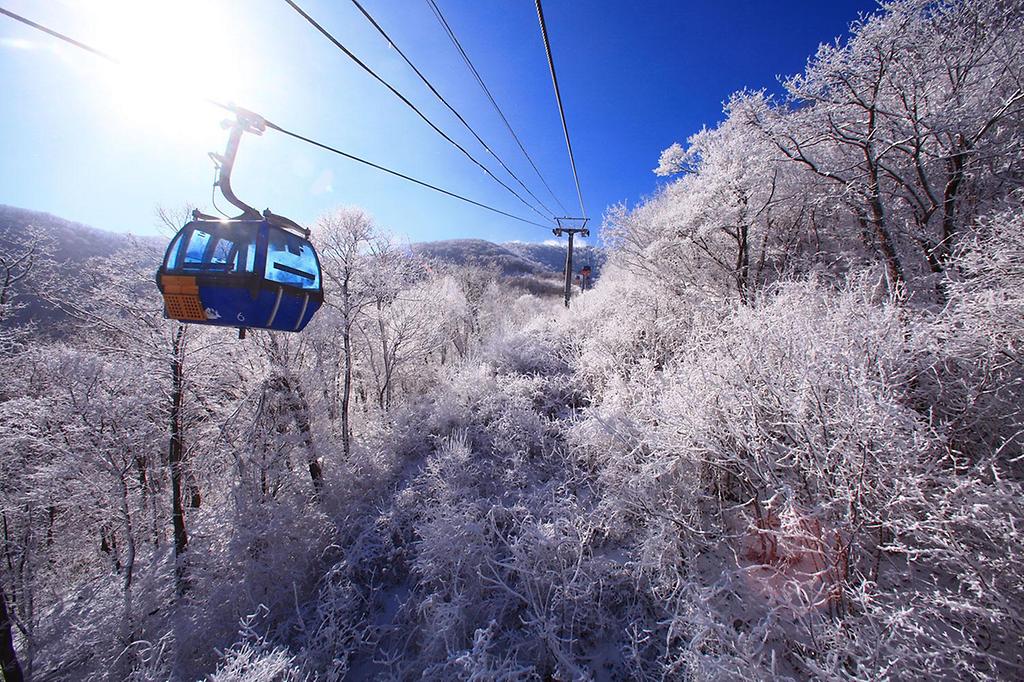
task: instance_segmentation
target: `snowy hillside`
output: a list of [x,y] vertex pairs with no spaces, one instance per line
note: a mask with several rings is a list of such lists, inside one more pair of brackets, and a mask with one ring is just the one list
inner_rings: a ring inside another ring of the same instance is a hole
[[[546,242],[510,242],[499,244],[477,239],[456,239],[417,243],[411,246],[413,252],[423,257],[460,265],[473,263],[496,266],[500,273],[508,276],[527,275],[548,276],[552,274],[561,275],[564,271],[566,252],[565,240]],[[590,265],[595,281],[606,258],[604,252],[594,247],[577,244],[574,248],[574,274],[585,265]]]
[[[45,299],[54,288],[54,275],[65,289],[75,287],[88,276],[90,259],[109,256],[133,243],[142,243],[152,251],[153,261],[146,266],[155,271],[167,241],[162,238],[117,234],[40,212],[0,205],[0,249],[17,254],[19,245],[37,243],[36,258],[47,263],[47,279],[39,279],[41,270],[37,270],[34,278],[21,282],[19,289],[19,307],[12,312],[12,320],[22,324],[34,321],[41,333],[62,337],[67,315]],[[487,269],[507,286],[519,291],[554,297],[561,296],[565,251],[564,245],[517,242],[501,245],[483,240],[461,239],[414,243],[409,250],[412,257],[443,266],[476,266]],[[592,264],[595,281],[605,255],[592,247],[577,247],[576,271],[585,264]]]
[[[525,242],[521,241],[502,244],[503,247],[522,257],[541,264],[549,271],[563,273],[566,255],[565,239],[540,242]],[[594,280],[599,279],[600,271],[606,260],[606,254],[602,249],[586,244],[581,244],[577,239],[574,248],[573,270],[577,275],[581,267],[587,266],[591,268]]]
[[109,255],[123,244],[125,236],[97,229],[83,224],[70,221],[45,213],[10,206],[0,205],[0,239],[4,240],[0,245],[9,250],[11,246],[11,238],[26,239],[34,235],[45,238],[50,244],[48,250],[51,258],[58,261],[81,262],[92,257]]
[[[16,265],[12,263],[9,270],[0,272],[14,278],[24,272],[25,278],[17,282],[18,306],[10,311],[10,322],[20,324],[35,323],[38,333],[51,337],[63,338],[69,317],[45,299],[60,290],[66,291],[76,283],[84,283],[86,272],[85,266],[89,259],[107,257],[140,238],[132,236],[112,233],[45,213],[10,206],[0,205],[0,253],[7,255],[3,263],[6,267],[13,257],[25,259]],[[161,238],[145,237],[140,240],[153,245],[162,243]]]
[[475,264],[494,267],[497,273],[514,276],[521,275],[535,275],[550,274],[551,270],[543,264],[515,253],[504,246],[478,239],[456,239],[416,243],[411,246],[412,253],[425,258],[462,265]]
[[[168,320],[152,274],[165,246],[154,240],[127,241],[47,217],[48,243],[8,230],[0,243],[0,658],[8,680],[246,681],[365,680],[1018,680],[1024,678],[1024,7],[1020,0],[896,0],[855,25],[849,42],[824,44],[778,98],[746,89],[729,97],[721,121],[667,147],[655,163],[663,184],[639,205],[608,207],[601,228],[608,254],[581,248],[577,263],[601,267],[601,278],[564,308],[558,293],[559,247],[457,239],[403,247],[357,207],[330,210],[314,226],[327,302],[301,334],[190,325]],[[18,311],[36,304],[40,281],[67,332],[57,341],[38,334]],[[26,214],[4,207],[0,228],[24,224]],[[520,280],[552,288],[536,296]]]

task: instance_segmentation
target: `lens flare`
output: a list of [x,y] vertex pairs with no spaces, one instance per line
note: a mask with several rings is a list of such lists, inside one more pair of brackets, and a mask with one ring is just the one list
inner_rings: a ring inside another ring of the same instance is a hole
[[96,45],[120,61],[122,65],[103,68],[97,93],[107,98],[106,106],[119,121],[187,134],[199,127],[208,128],[211,116],[222,116],[201,103],[206,98],[225,102],[244,99],[246,91],[245,73],[256,69],[245,69],[246,57],[239,38],[239,24],[224,3],[213,0],[178,0],[172,3],[149,0],[93,0],[76,6],[86,30]]

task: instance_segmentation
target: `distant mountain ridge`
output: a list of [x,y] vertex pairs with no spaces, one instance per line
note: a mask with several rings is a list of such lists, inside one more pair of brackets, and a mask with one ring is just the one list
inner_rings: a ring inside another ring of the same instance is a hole
[[[542,264],[548,269],[559,273],[564,272],[566,253],[566,240],[559,240],[559,243],[511,242],[503,244],[503,246],[529,259]],[[603,249],[589,245],[582,245],[577,242],[574,246],[573,269],[577,274],[582,266],[590,265],[592,272],[592,276],[596,278],[606,260],[606,254]]]
[[[480,239],[452,239],[410,244],[410,254],[433,261],[458,265],[477,264],[493,268],[496,275],[504,277],[510,285],[541,295],[560,295],[566,248],[564,243],[510,242],[499,244]],[[14,244],[36,234],[46,238],[48,255],[70,272],[74,272],[89,259],[112,254],[127,244],[128,235],[107,231],[47,213],[0,204],[0,255],[12,251]],[[60,314],[48,308],[39,292],[33,290],[35,282],[29,280],[22,283],[16,293],[18,300],[24,307],[15,314],[15,321],[60,319]],[[574,250],[574,270],[577,274],[584,265],[591,265],[592,281],[596,280],[606,259],[603,250],[587,245],[577,245]],[[166,242],[165,238],[148,236],[134,238],[160,247]]]
[[0,250],[9,247],[4,238],[15,238],[28,236],[29,232],[34,231],[50,239],[52,250],[51,256],[59,262],[81,262],[93,257],[111,254],[123,245],[126,235],[103,230],[81,223],[69,220],[47,213],[0,204]]
[[[563,273],[565,257],[565,243],[506,242],[500,244],[480,239],[466,238],[413,243],[410,247],[411,253],[425,258],[455,264],[475,263],[495,266],[501,275],[513,277],[530,276],[546,276]],[[0,249],[4,248],[3,235],[23,235],[29,230],[35,230],[48,236],[52,241],[54,259],[60,262],[78,263],[93,257],[107,255],[117,250],[125,241],[125,234],[107,231],[47,213],[0,204]],[[574,249],[574,269],[577,273],[583,265],[590,265],[596,278],[606,258],[603,250],[593,246],[577,244]],[[159,240],[159,237],[140,237],[144,240]]]
[[547,274],[539,263],[515,253],[504,246],[480,239],[452,239],[427,242],[414,243],[410,245],[412,254],[430,260],[439,261],[458,265],[475,264],[494,266],[500,270],[502,274],[510,276]]
[[[475,263],[495,266],[502,275],[513,277],[529,275],[543,277],[563,273],[566,254],[566,244],[518,242],[495,243],[479,239],[453,239],[413,243],[411,249],[413,253],[424,258],[457,264]],[[576,245],[574,249],[573,270],[578,273],[581,267],[588,264],[591,268],[595,279],[606,259],[604,250],[588,245]]]

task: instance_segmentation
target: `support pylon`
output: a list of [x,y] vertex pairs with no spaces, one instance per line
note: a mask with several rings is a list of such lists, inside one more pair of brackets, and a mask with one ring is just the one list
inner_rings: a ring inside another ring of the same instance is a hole
[[[572,266],[574,238],[577,233],[584,237],[589,236],[589,230],[585,227],[590,218],[555,217],[559,227],[553,229],[553,232],[556,237],[560,237],[564,233],[568,235],[568,241],[564,277],[564,304],[567,309],[570,303],[572,282]],[[577,227],[567,227],[563,225],[563,221],[576,221],[580,223]]]

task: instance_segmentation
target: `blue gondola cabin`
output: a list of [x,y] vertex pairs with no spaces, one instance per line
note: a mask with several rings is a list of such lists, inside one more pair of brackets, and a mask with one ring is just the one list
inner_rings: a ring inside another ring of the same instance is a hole
[[323,303],[321,268],[315,251],[307,239],[267,220],[243,218],[223,221],[200,219],[194,220],[181,229],[169,245],[162,265],[157,274],[157,283],[164,299],[166,317],[190,323],[284,331],[302,331]]

